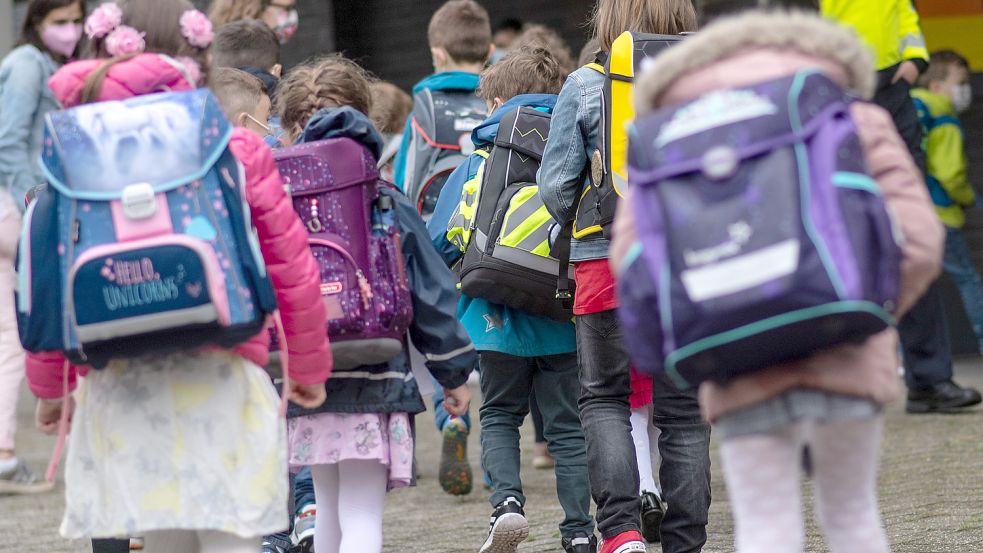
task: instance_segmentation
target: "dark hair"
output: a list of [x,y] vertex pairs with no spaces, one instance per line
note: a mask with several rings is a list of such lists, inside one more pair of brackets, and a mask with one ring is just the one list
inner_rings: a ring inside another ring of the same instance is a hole
[[[79,4],[84,19],[86,12],[86,0],[32,0],[28,5],[24,22],[20,34],[17,46],[28,44],[32,45],[43,51],[47,51],[47,47],[43,43],[37,29],[45,18],[54,10],[70,6],[74,4]],[[78,47],[76,47],[76,54],[78,51]]]
[[928,87],[932,81],[943,81],[949,77],[950,70],[954,67],[970,70],[968,61],[965,57],[953,50],[947,49],[933,52],[930,57],[929,65],[927,69],[919,78],[918,85],[924,87]]
[[524,25],[522,21],[517,18],[510,17],[503,20],[495,27],[494,32],[496,33],[500,31],[511,31],[517,34],[521,33],[523,31]]
[[257,20],[245,19],[223,25],[217,30],[211,47],[212,63],[215,67],[232,67],[251,66],[268,70],[280,62],[280,45],[273,31],[265,24]]
[[704,26],[721,17],[727,16],[754,9],[789,9],[813,11],[819,11],[819,0],[695,0],[700,26]]

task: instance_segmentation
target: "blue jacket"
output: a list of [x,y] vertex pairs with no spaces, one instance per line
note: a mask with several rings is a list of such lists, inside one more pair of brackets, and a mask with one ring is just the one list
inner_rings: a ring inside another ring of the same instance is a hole
[[45,181],[39,162],[46,114],[61,108],[48,84],[48,80],[57,69],[57,65],[52,58],[32,45],[24,45],[13,50],[0,65],[0,186],[6,187],[12,194],[16,205],[23,209],[25,193],[31,188]]
[[[455,388],[465,383],[475,364],[476,354],[464,328],[456,318],[455,307],[458,297],[455,278],[428,241],[426,228],[415,208],[404,195],[391,188],[384,188],[382,193],[394,199],[396,220],[401,234],[401,248],[413,300],[414,318],[408,333],[414,344],[424,356],[428,370],[444,388]],[[304,410],[291,403],[289,417],[323,412],[364,413],[423,412],[425,407],[408,361],[408,354],[404,349],[404,354],[384,365],[365,366],[349,371],[336,371],[326,384],[327,402],[315,410]],[[349,107],[321,110],[312,117],[298,143],[340,137],[352,138],[369,148],[375,157],[379,155],[383,143],[381,137],[364,114]]]
[[[462,295],[458,308],[458,315],[478,351],[493,351],[517,356],[530,357],[562,354],[576,351],[576,342],[574,326],[571,322],[560,322],[526,313],[520,310],[490,303],[485,300]],[[442,190],[432,218],[428,224],[428,231],[435,247],[448,265],[452,265],[463,255],[459,248],[449,242],[446,235],[447,225],[460,199],[465,183],[475,175],[482,161],[480,156],[473,154],[447,180]],[[492,144],[497,133],[500,121],[506,113],[521,106],[528,106],[551,112],[557,97],[553,95],[519,95],[508,101],[472,132],[472,141],[478,149]]]
[[[586,67],[577,70],[568,77],[559,95],[553,114],[549,139],[537,178],[541,197],[550,214],[558,221],[564,223],[571,221],[574,217],[585,182],[585,169],[593,151],[598,150],[602,106],[601,95],[605,82],[605,76],[594,70]],[[591,236],[581,240],[573,240],[571,250],[571,260],[576,261],[603,259],[608,256],[609,241],[599,236]]]
[[[479,84],[479,74],[456,71],[436,73],[427,77],[415,85],[412,92],[413,97],[424,89],[437,90],[457,90],[476,91]],[[398,188],[405,191],[405,185],[406,153],[409,147],[409,142],[411,135],[412,116],[404,128],[402,143],[395,160],[394,182]]]

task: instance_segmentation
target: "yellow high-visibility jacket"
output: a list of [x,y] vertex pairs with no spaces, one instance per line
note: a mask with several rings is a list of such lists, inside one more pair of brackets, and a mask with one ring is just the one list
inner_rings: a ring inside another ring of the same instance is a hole
[[821,8],[823,15],[855,29],[875,54],[875,63],[878,70],[888,68],[906,60],[928,60],[929,56],[924,37],[919,26],[919,17],[910,0],[821,0]]

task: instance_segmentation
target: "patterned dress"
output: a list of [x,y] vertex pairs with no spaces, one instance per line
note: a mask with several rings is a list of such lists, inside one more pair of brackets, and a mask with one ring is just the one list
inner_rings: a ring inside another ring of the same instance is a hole
[[127,536],[160,529],[218,530],[250,538],[274,533],[287,527],[286,435],[284,421],[278,416],[279,399],[265,371],[245,359],[226,351],[204,351],[113,362],[105,370],[91,371],[78,390],[66,466],[66,512],[60,531],[66,538]]

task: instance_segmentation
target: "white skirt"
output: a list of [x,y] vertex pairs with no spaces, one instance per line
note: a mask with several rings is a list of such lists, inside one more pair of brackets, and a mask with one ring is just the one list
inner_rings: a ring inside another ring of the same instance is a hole
[[79,387],[66,464],[66,511],[60,532],[66,538],[131,536],[154,530],[174,529],[226,531],[246,538],[268,535],[287,528],[287,458],[285,421],[278,416],[279,398],[266,373],[253,363],[226,351],[206,351],[112,362],[105,370],[91,371]]

